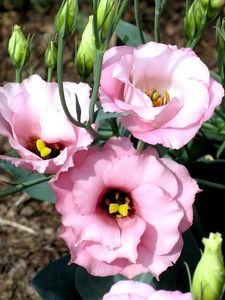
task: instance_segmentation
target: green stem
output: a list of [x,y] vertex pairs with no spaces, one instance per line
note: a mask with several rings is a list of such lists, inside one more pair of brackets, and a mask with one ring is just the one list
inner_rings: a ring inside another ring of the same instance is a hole
[[18,192],[20,192],[29,187],[45,182],[49,180],[53,177],[53,175],[50,175],[43,177],[28,181],[22,183],[12,187],[3,189],[4,190],[0,191],[0,198],[3,197],[14,194]]
[[69,111],[66,102],[64,93],[63,84],[62,74],[63,72],[63,54],[65,49],[66,41],[63,36],[59,35],[58,45],[57,58],[57,73],[58,87],[61,103],[64,111],[68,119],[76,126],[82,127],[85,128],[85,124],[81,123],[74,119],[70,112]]
[[142,43],[145,43],[145,41],[141,25],[139,10],[139,0],[134,0],[134,7],[135,17],[136,25],[138,29],[139,36]]
[[52,82],[53,70],[53,68],[49,67],[48,69],[47,80],[48,82]]
[[[58,86],[61,103],[64,111],[68,119],[76,126],[83,128],[85,128],[94,138],[99,139],[106,139],[110,137],[108,136],[101,135],[91,127],[91,124],[95,122],[89,122],[88,124],[79,122],[73,118],[73,117],[69,111],[66,103],[63,86],[63,81],[62,77],[63,69],[62,65],[63,61],[63,53],[65,48],[66,40],[60,34],[58,42],[57,63],[57,72]],[[102,60],[104,52],[103,52],[101,60],[100,69],[98,69],[97,75],[95,81],[93,91],[93,98],[91,101],[90,105],[92,105],[93,113],[94,116],[94,108],[97,97],[101,71]],[[95,118],[92,116],[93,120]]]
[[20,83],[22,80],[22,68],[16,68],[15,71],[15,79],[16,83]]
[[90,125],[94,123],[94,117],[95,105],[97,101],[99,87],[101,75],[102,64],[104,53],[104,51],[102,50],[97,49],[96,54],[94,68],[94,84],[92,92],[90,105],[89,108],[89,119],[88,124]]
[[197,178],[195,178],[200,185],[215,189],[220,190],[221,190],[225,191],[225,185],[217,183],[212,182]]
[[159,1],[155,0],[155,4],[154,21],[154,38],[156,42],[160,42],[160,6]]
[[116,16],[115,17],[112,28],[112,33],[114,32],[118,23],[121,18],[124,11],[127,5],[128,1],[129,0],[124,0],[121,5],[118,11]]

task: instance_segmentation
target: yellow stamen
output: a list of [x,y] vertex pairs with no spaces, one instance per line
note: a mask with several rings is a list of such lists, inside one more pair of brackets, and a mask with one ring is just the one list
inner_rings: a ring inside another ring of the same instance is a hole
[[118,210],[120,214],[124,217],[126,217],[128,215],[128,211],[129,207],[127,203],[124,204],[120,205],[119,206],[119,210]]
[[42,158],[43,158],[49,155],[52,151],[50,148],[46,147],[45,146],[42,150],[41,148],[40,154]]
[[39,139],[36,141],[36,146],[38,151],[40,152],[44,147],[45,149],[45,144],[43,140]]
[[119,211],[119,206],[120,208],[119,204],[115,203],[111,203],[109,206],[109,212],[110,214],[115,213]]
[[170,99],[170,97],[167,91],[164,91],[164,95],[163,102],[164,105],[169,103]]
[[51,148],[47,147],[46,146],[43,140],[41,139],[37,139],[36,143],[36,147],[38,151],[39,152],[41,157],[43,158],[47,156],[52,152]]

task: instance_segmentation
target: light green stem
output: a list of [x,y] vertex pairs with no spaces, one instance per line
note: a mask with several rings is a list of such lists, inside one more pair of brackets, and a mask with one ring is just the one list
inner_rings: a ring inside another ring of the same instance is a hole
[[53,70],[54,69],[49,67],[48,69],[47,80],[48,82],[52,82]]
[[160,5],[159,1],[155,0],[155,4],[154,21],[154,38],[156,42],[160,42]]
[[90,105],[89,108],[89,120],[88,124],[90,125],[94,123],[94,114],[96,102],[97,102],[98,94],[99,87],[101,75],[102,64],[104,53],[105,52],[101,50],[97,50],[96,53],[94,68],[94,84],[92,92]]
[[134,0],[134,7],[135,17],[136,25],[138,29],[139,36],[142,43],[145,43],[145,41],[141,25],[139,10],[139,0]]
[[15,71],[15,79],[16,83],[20,83],[22,80],[22,68],[16,68]]

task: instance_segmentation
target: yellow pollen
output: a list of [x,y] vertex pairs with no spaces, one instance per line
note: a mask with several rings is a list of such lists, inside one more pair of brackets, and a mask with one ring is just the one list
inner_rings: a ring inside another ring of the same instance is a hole
[[119,211],[120,205],[116,203],[111,203],[109,206],[109,212],[110,214],[115,213]]
[[45,146],[45,144],[43,140],[39,139],[36,141],[36,146],[38,151],[40,152]]
[[43,158],[49,155],[52,151],[50,148],[46,147],[44,147],[40,152],[41,157]]
[[41,157],[43,158],[49,155],[52,151],[48,146],[47,148],[43,140],[39,139],[36,142],[36,147],[38,151],[39,152]]
[[109,206],[109,213],[111,214],[119,212],[117,213],[120,213],[115,216],[118,217],[124,217],[128,216],[128,211],[130,208],[128,204],[127,203],[119,205],[120,204],[115,203],[111,203]]
[[119,206],[119,211],[120,215],[123,215],[121,216],[126,217],[128,214],[129,207],[127,203],[123,204]]

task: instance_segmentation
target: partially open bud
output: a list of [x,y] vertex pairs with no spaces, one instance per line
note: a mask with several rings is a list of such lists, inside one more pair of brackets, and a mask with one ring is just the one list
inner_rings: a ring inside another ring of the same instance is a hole
[[12,34],[9,40],[8,47],[8,51],[10,58],[11,62],[15,68],[21,68],[28,62],[30,54],[30,43],[29,39],[26,39],[26,38],[21,30],[20,26],[16,25],[14,26],[13,27]]
[[207,19],[207,10],[208,4],[206,3],[210,0],[198,1],[200,0],[194,0],[194,1],[191,5],[187,10],[186,15],[184,21],[185,33],[188,40],[193,40],[198,34],[200,32],[205,28]]
[[203,238],[203,243],[205,247],[201,258],[198,264],[194,273],[192,284],[192,291],[195,300],[203,299],[201,300],[218,300],[222,292],[223,286],[225,282],[225,272],[224,263],[222,255],[222,235],[219,233],[210,233],[209,238]]
[[49,68],[54,69],[56,67],[57,57],[57,50],[54,44],[54,41],[50,40],[52,41],[49,41],[48,46],[45,52],[45,65]]
[[58,34],[63,36],[65,37],[70,34],[75,30],[76,21],[76,17],[78,12],[78,4],[77,0],[64,0],[56,16],[55,21],[55,29]]
[[90,16],[89,19],[88,23],[82,35],[82,39],[79,48],[77,52],[76,61],[77,71],[79,75],[83,78],[86,78],[92,73],[93,69],[94,62],[96,50],[95,43],[95,38],[93,32],[93,25],[92,27],[93,20],[93,16]]
[[111,21],[113,24],[113,19],[112,19],[115,13],[115,10],[118,4],[118,0],[100,0],[97,11],[97,19],[98,29],[101,30],[103,38],[104,38],[107,32],[107,30]]

